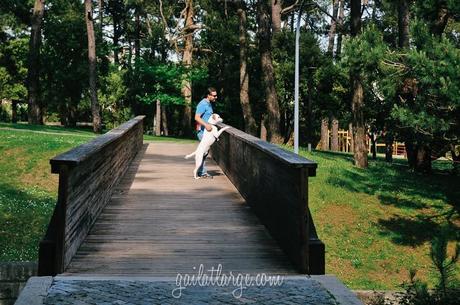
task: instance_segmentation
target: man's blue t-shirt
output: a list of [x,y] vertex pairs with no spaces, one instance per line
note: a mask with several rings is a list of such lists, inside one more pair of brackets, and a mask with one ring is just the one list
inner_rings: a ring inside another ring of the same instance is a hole
[[[199,102],[199,104],[197,106],[195,115],[196,114],[200,115],[201,118],[206,122],[208,122],[208,120],[213,113],[213,111],[211,103],[208,99],[204,98]],[[198,124],[197,126],[197,130],[199,130],[204,131],[205,127],[202,125]],[[200,126],[198,129],[198,125]]]

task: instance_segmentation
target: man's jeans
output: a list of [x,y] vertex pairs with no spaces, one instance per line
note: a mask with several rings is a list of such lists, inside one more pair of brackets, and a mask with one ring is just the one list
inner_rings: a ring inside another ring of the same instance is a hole
[[[205,167],[205,160],[208,154],[207,152],[203,157],[202,163],[198,170],[197,174],[198,176],[202,176],[203,174],[207,173],[207,171]],[[203,130],[202,130],[197,133],[197,137],[201,142],[204,132]]]

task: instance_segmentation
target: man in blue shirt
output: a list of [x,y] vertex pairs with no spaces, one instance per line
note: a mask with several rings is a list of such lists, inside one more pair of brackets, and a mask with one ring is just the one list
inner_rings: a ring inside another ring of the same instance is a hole
[[[211,87],[207,89],[207,96],[200,101],[196,109],[195,116],[197,135],[198,139],[201,141],[203,134],[205,130],[212,131],[212,125],[208,123],[208,120],[213,113],[212,103],[216,101],[217,97],[217,93],[215,88]],[[212,178],[212,176],[207,173],[205,166],[205,161],[207,154],[203,158],[203,162],[199,169],[197,174],[202,178]]]

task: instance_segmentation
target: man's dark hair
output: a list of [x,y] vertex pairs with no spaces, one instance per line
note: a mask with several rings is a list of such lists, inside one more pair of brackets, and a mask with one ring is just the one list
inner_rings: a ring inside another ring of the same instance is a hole
[[213,87],[209,87],[207,90],[207,95],[211,95],[212,92],[217,92],[217,90]]

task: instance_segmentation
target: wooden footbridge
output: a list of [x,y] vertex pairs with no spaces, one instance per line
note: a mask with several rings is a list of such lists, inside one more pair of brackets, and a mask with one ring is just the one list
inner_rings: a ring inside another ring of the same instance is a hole
[[212,157],[207,160],[208,171],[214,175],[214,179],[193,179],[194,160],[184,160],[184,155],[192,151],[196,145],[161,142],[143,143],[143,116],[139,116],[88,143],[75,148],[51,160],[52,172],[59,174],[59,190],[57,203],[45,237],[40,243],[39,262],[39,275],[83,275],[175,276],[179,273],[194,272],[202,263],[205,268],[222,266],[223,271],[276,274],[324,274],[324,244],[317,238],[315,228],[308,209],[308,178],[315,175],[315,163],[232,128],[226,131],[212,149]]

